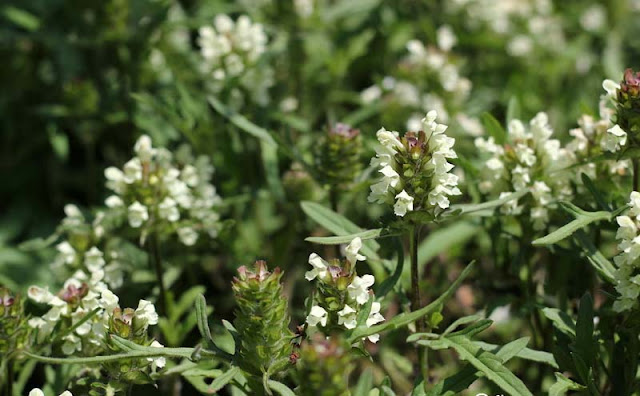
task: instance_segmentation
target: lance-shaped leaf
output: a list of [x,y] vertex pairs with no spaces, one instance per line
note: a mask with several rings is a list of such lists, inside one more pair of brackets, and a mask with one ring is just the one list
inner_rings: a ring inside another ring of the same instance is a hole
[[535,240],[531,243],[536,246],[547,245],[552,245],[561,241],[570,236],[579,230],[594,222],[605,220],[610,221],[619,211],[613,212],[602,211],[594,212],[588,212],[581,209],[569,202],[559,202],[559,205],[566,211],[574,216],[576,219],[549,234],[541,238]]
[[502,198],[477,204],[462,204],[452,205],[447,212],[454,212],[460,215],[471,214],[479,216],[489,216],[493,215],[493,210],[513,200],[517,200],[527,194],[530,190],[524,189],[510,194]]
[[355,237],[360,237],[363,241],[380,237],[383,230],[381,229],[373,229],[351,234],[342,236],[320,237],[309,237],[305,238],[305,241],[320,244],[333,245],[350,243]]
[[427,315],[441,308],[445,301],[449,299],[463,280],[468,276],[474,265],[472,261],[462,272],[458,278],[453,283],[443,294],[430,304],[422,308],[412,312],[400,314],[389,320],[383,323],[369,327],[360,326],[356,328],[348,334],[347,339],[350,344],[362,338],[384,331],[399,328],[407,325],[422,317]]
[[416,342],[433,349],[447,349],[452,348],[459,354],[462,359],[467,361],[477,370],[483,374],[491,381],[509,394],[521,396],[532,396],[532,394],[526,387],[523,382],[503,365],[504,360],[492,353],[484,350],[477,345],[475,345],[468,335],[457,332],[439,338],[434,340],[421,340]]
[[267,144],[275,146],[278,144],[267,130],[253,123],[243,116],[222,103],[216,98],[212,96],[208,96],[208,101],[215,110],[230,121],[241,130],[254,136]]
[[240,369],[237,367],[231,367],[230,369],[215,378],[211,383],[207,383],[208,377],[204,375],[183,375],[199,392],[206,394],[212,394],[216,393],[232,381],[235,376],[240,374]]

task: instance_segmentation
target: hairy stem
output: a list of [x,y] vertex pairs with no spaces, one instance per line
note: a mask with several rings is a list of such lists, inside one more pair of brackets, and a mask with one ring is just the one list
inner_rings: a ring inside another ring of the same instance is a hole
[[[417,226],[413,226],[410,231],[409,238],[409,243],[411,266],[411,310],[416,311],[422,307],[422,301],[419,282],[420,280],[418,264],[418,249],[419,231]],[[428,381],[428,362],[427,347],[417,345],[418,361],[418,366],[423,378],[425,387]],[[416,321],[416,329],[418,333],[422,333],[426,331],[424,318],[421,318]]]
[[163,273],[164,273],[157,234],[154,232],[150,237],[150,256],[153,260],[156,277],[159,289],[159,299],[160,315],[168,315],[167,306],[167,302],[166,289],[164,285],[163,277]]

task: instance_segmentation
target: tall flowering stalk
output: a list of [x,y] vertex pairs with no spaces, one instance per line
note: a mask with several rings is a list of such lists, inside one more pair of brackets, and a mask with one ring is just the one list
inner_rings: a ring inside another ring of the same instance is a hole
[[[407,228],[411,261],[411,310],[418,310],[422,305],[419,283],[418,252],[419,228],[425,218],[433,222],[446,209],[450,206],[450,197],[461,194],[458,186],[458,177],[451,173],[454,166],[447,161],[457,157],[453,147],[455,140],[445,134],[448,125],[436,123],[437,111],[431,110],[422,121],[422,130],[415,132],[408,132],[402,137],[396,132],[381,128],[376,134],[381,145],[371,163],[378,166],[383,178],[371,186],[369,201],[393,206],[394,214],[402,219]],[[427,357],[425,348],[418,348],[419,359],[423,377],[427,379]],[[425,332],[425,322],[418,320],[418,332]]]

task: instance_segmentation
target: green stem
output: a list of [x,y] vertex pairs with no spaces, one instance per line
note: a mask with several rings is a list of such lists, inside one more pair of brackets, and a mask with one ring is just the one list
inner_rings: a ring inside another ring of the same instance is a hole
[[8,359],[6,363],[6,372],[7,390],[7,394],[8,396],[12,396],[13,394],[13,365],[11,359]]
[[633,176],[632,174],[633,180],[633,191],[638,191],[638,183],[640,176],[639,171],[640,171],[639,167],[640,163],[639,164],[639,159],[635,158],[632,160],[633,168]]
[[[414,311],[419,310],[422,306],[422,301],[419,282],[420,282],[418,259],[418,249],[419,231],[417,226],[412,226],[409,236],[409,244],[411,267],[411,310]],[[428,357],[427,348],[424,346],[417,345],[418,361],[418,366],[424,381],[425,387],[428,382]],[[416,321],[416,329],[418,333],[424,333],[426,330],[424,318],[421,318]]]
[[[338,192],[335,186],[331,184],[329,191],[329,196],[331,208],[335,213],[338,213]],[[341,257],[340,246],[341,245],[335,245],[335,250],[336,258],[340,258]]]
[[150,254],[153,258],[154,266],[155,270],[156,278],[159,288],[159,299],[160,315],[168,315],[167,304],[167,300],[166,289],[164,285],[163,276],[163,268],[159,245],[157,235],[155,232],[150,235]]

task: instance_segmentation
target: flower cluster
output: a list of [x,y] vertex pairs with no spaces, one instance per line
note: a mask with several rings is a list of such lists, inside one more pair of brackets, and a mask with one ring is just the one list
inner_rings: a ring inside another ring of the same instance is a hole
[[525,58],[534,53],[534,49],[539,47],[547,51],[558,52],[566,47],[566,39],[562,21],[553,14],[553,2],[548,0],[456,0],[446,4],[450,12],[464,11],[465,19],[465,25],[475,31],[486,26],[497,35],[507,39],[507,52],[512,56]]
[[[52,343],[50,336],[55,332],[59,334],[64,334],[59,341],[61,342],[60,348],[65,355],[79,354],[90,356],[103,350],[105,335],[109,327],[109,317],[118,307],[119,298],[100,280],[90,279],[83,272],[79,271],[75,275],[66,281],[61,291],[56,294],[51,293],[48,289],[35,286],[31,286],[28,291],[29,298],[37,303],[49,305],[49,310],[43,316],[31,318],[28,322],[30,327],[37,329],[37,343]],[[145,300],[140,300],[136,314],[145,320],[148,326],[157,324],[158,318],[153,304]]]
[[66,217],[62,221],[57,233],[64,236],[63,240],[56,245],[57,254],[53,262],[54,267],[66,267],[74,273],[74,277],[84,281],[90,280],[91,283],[103,282],[110,287],[115,289],[121,286],[123,282],[123,268],[122,261],[127,258],[125,252],[118,248],[118,244],[106,242],[112,228],[106,212],[100,210],[91,222],[85,217],[78,207],[72,204],[67,204],[64,209]]
[[573,174],[565,169],[574,161],[570,151],[562,147],[559,140],[551,139],[553,132],[549,124],[547,114],[540,112],[530,121],[528,129],[520,120],[512,120],[509,124],[506,144],[498,145],[493,137],[475,139],[475,145],[480,151],[490,155],[482,169],[482,180],[479,184],[479,188],[482,193],[502,198],[514,192],[530,190],[532,199],[530,205],[519,205],[517,200],[512,200],[501,207],[504,214],[519,215],[527,207],[534,230],[543,230],[549,222],[549,207],[557,200],[568,199],[573,193],[570,182]]
[[618,247],[621,253],[614,258],[617,269],[615,273],[616,289],[620,295],[613,305],[615,311],[620,312],[637,307],[640,294],[640,204],[640,192],[634,191],[630,195],[629,210],[626,215],[620,216],[616,218],[619,227],[615,238],[620,241]]
[[28,328],[26,325],[26,317],[24,313],[24,306],[23,301],[19,296],[15,296],[6,288],[0,287],[0,356],[5,356],[10,352],[14,351],[23,347],[27,340],[28,334]]
[[338,123],[327,131],[328,132],[318,146],[317,167],[322,174],[323,181],[329,185],[336,188],[346,188],[356,177],[360,172],[361,168],[360,155],[362,147],[362,140],[359,129],[351,128],[348,124]]
[[[312,306],[305,322],[311,327],[322,327],[326,332],[330,333],[335,330],[353,329],[358,326],[357,319],[359,311],[374,297],[369,289],[374,284],[375,279],[372,275],[366,274],[361,277],[356,274],[355,265],[357,261],[364,261],[366,257],[358,253],[362,246],[361,238],[355,238],[345,249],[346,259],[342,261],[336,259],[328,262],[315,253],[310,254],[308,262],[313,268],[305,274],[305,278],[309,281],[317,280],[317,286],[318,292],[315,305]],[[373,300],[365,326],[370,327],[385,320],[380,312],[382,304]],[[369,341],[376,343],[379,339],[379,334],[368,336]]]
[[111,166],[104,171],[107,182],[107,187],[115,193],[107,198],[105,202],[112,212],[127,218],[130,227],[140,230],[141,240],[144,241],[147,235],[155,232],[162,236],[176,233],[183,244],[189,246],[195,245],[201,233],[206,233],[212,238],[216,237],[220,229],[219,214],[214,210],[221,202],[214,186],[209,182],[214,170],[207,156],[194,157],[187,145],[177,149],[175,156],[169,151],[163,148],[153,148],[151,140],[148,136],[144,135],[139,138],[134,147],[135,156],[125,164],[122,170]]
[[369,197],[370,202],[393,204],[395,215],[402,217],[412,211],[425,211],[435,216],[450,205],[449,196],[462,194],[457,186],[459,177],[449,172],[454,168],[447,160],[458,157],[452,147],[456,140],[444,134],[448,126],[436,123],[437,111],[430,111],[422,121],[422,129],[418,132],[407,132],[401,139],[397,132],[388,131],[382,128],[376,134],[381,145],[376,152],[376,157],[371,160],[372,165],[379,166],[379,171],[383,176],[378,182],[372,185]]
[[[256,102],[261,105],[265,105],[269,102],[268,90],[273,84],[273,70],[269,67],[257,64],[266,50],[267,38],[263,26],[258,23],[252,23],[248,16],[242,15],[234,22],[228,15],[220,14],[215,17],[213,26],[204,26],[199,29],[198,43],[203,60],[203,71],[212,77],[213,81],[210,85],[215,92],[219,92],[228,87],[227,82],[231,80],[239,81],[239,86],[249,91]],[[240,91],[235,91],[234,95],[241,95]]]
[[406,45],[408,53],[393,76],[386,76],[381,82],[362,91],[361,98],[363,102],[368,103],[383,98],[386,104],[390,109],[389,114],[401,114],[407,117],[407,130],[416,130],[420,129],[422,114],[430,110],[436,110],[442,121],[447,122],[454,117],[462,123],[472,118],[462,113],[462,105],[468,98],[472,86],[471,81],[461,75],[459,67],[449,52],[458,40],[449,25],[439,27],[437,41],[438,47],[428,46],[416,39],[408,41]]
[[614,117],[616,124],[609,129],[605,142],[607,151],[616,152],[626,147],[633,146],[637,146],[640,135],[640,72],[635,72],[630,69],[626,69],[624,73],[623,80],[618,84],[610,80],[604,80],[603,87],[607,92],[608,104],[612,105],[615,109],[615,115]]
[[[34,388],[29,392],[28,396],[45,396],[44,392],[40,389],[38,388]],[[71,392],[67,390],[66,390],[59,395],[60,396],[73,396]]]
[[302,396],[339,396],[349,395],[349,377],[354,367],[353,356],[350,352],[350,346],[340,337],[332,337],[327,339],[317,332],[311,339],[302,342],[300,350],[300,359],[296,365],[296,377],[299,385],[295,393]]

